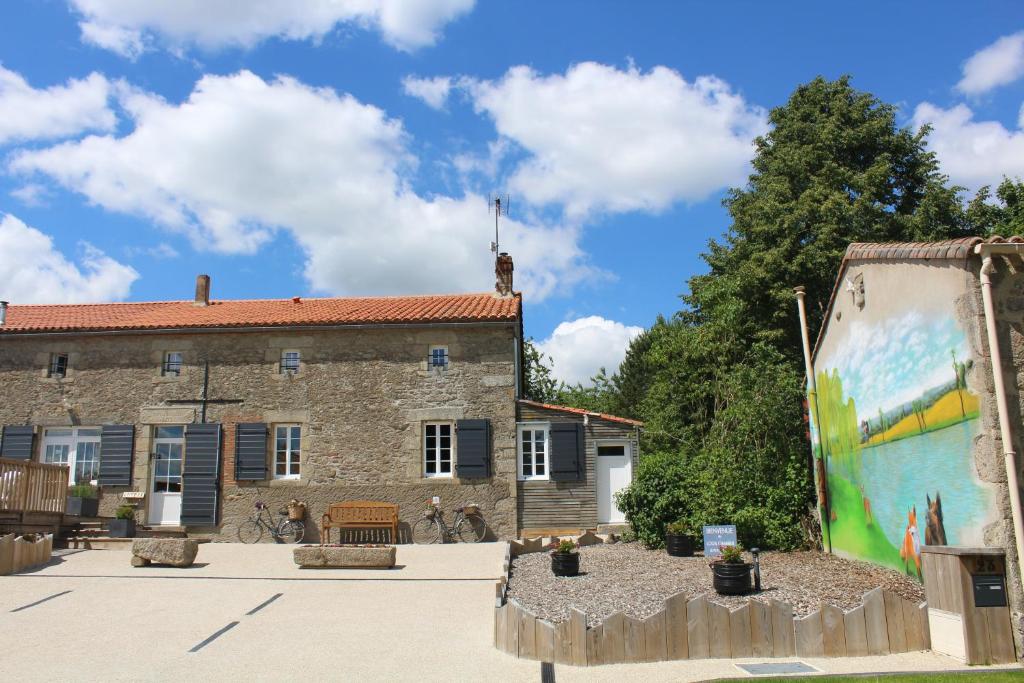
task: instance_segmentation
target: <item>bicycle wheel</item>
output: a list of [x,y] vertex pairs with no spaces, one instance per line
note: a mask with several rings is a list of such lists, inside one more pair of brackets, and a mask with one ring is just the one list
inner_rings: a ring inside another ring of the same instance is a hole
[[278,530],[278,537],[282,542],[289,543],[300,543],[303,539],[305,531],[305,526],[302,521],[292,520],[286,520],[279,525]]
[[263,525],[256,519],[250,518],[238,526],[237,537],[243,543],[247,543],[251,544],[260,542],[263,532]]
[[430,544],[438,542],[440,535],[440,529],[437,520],[432,518],[423,517],[413,524],[411,533],[414,543],[421,544]]
[[456,529],[456,533],[461,541],[468,543],[475,543],[480,541],[486,536],[487,530],[486,524],[482,518],[476,515],[467,515],[460,520]]

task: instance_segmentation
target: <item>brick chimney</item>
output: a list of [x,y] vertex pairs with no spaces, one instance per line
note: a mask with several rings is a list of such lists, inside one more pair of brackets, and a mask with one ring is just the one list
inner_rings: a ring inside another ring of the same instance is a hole
[[514,270],[512,257],[507,253],[503,252],[498,255],[495,266],[496,272],[496,295],[503,297],[507,297],[512,296],[513,290],[513,270]]
[[209,275],[201,274],[196,277],[196,282],[194,306],[208,306],[210,302],[210,294],[211,280]]

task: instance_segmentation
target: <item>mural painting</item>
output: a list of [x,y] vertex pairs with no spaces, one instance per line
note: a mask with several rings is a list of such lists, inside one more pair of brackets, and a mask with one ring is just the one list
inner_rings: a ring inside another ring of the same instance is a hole
[[979,402],[965,382],[971,365],[965,334],[952,316],[905,311],[873,322],[852,322],[840,343],[816,361],[816,396],[811,397],[819,498],[826,540],[840,554],[893,567],[915,576],[921,576],[920,549],[922,544],[981,545],[984,526],[993,520],[993,491],[976,476],[971,444],[978,429]]

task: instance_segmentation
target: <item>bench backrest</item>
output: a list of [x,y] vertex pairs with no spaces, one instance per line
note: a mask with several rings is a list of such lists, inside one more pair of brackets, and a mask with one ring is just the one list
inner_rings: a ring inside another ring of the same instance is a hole
[[373,501],[347,501],[330,505],[327,516],[333,524],[384,523],[390,524],[398,519],[398,504]]

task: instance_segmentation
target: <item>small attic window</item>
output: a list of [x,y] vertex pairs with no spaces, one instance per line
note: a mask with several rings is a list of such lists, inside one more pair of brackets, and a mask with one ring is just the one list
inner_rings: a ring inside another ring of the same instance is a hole
[[280,370],[280,374],[295,374],[299,372],[301,359],[300,351],[296,350],[284,350],[281,355]]
[[431,369],[447,369],[449,361],[448,346],[432,346],[430,349],[428,359],[428,364]]
[[68,367],[68,354],[64,353],[52,353],[50,359],[47,376],[53,378],[63,378],[66,376]]

